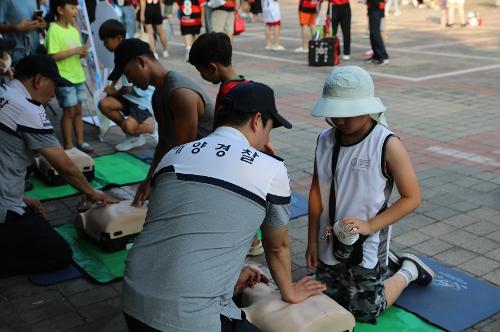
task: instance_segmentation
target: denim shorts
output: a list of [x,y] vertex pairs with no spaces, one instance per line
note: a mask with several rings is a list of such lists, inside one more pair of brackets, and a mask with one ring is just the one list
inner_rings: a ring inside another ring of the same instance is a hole
[[66,87],[57,87],[56,92],[56,96],[59,103],[61,107],[71,107],[83,102],[87,100],[87,95],[85,83],[79,83],[72,86]]

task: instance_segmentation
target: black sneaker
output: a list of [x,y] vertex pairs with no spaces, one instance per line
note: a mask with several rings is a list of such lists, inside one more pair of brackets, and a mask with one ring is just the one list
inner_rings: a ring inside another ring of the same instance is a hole
[[370,62],[374,62],[378,60],[377,59],[373,57],[368,57],[370,58],[367,58],[363,61],[368,63]]
[[389,249],[388,256],[388,268],[392,271],[397,272],[401,267],[402,266],[402,262],[400,258],[394,251],[390,250]]
[[402,253],[399,257],[401,261],[408,260],[412,262],[416,265],[418,272],[418,277],[414,282],[419,285],[424,286],[429,285],[435,277],[435,273],[424,263],[420,260],[417,256],[410,253]]

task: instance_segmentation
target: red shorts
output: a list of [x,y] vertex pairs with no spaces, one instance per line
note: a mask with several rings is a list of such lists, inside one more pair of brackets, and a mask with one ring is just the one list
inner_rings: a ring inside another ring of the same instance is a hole
[[299,21],[300,25],[309,26],[314,26],[315,24],[316,14],[314,13],[306,13],[299,11]]
[[274,22],[267,22],[266,25],[269,26],[281,26],[281,21],[278,21]]

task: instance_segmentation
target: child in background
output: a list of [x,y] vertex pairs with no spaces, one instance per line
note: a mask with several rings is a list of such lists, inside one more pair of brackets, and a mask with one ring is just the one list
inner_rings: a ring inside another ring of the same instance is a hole
[[203,24],[204,18],[204,12],[205,0],[177,0],[179,8],[180,16],[180,25],[181,35],[183,36],[185,47],[185,60],[188,61],[189,59],[189,53],[192,45],[200,33]]
[[94,152],[89,144],[84,142],[82,114],[82,103],[87,100],[86,88],[85,84],[86,78],[80,59],[87,56],[87,47],[82,45],[79,31],[72,25],[76,22],[78,13],[78,0],[51,0],[50,4],[52,12],[56,15],[56,21],[49,26],[45,41],[48,54],[53,57],[56,62],[61,76],[75,85],[68,87],[57,87],[56,94],[59,103],[63,109],[63,115],[61,121],[61,127],[63,138],[63,145],[64,149],[69,149],[73,148],[73,129],[76,136],[76,147],[82,151],[88,153]]
[[[243,76],[237,74],[232,64],[232,48],[229,36],[224,33],[218,32],[212,32],[201,35],[193,44],[189,56],[189,63],[196,67],[203,79],[214,84],[221,84],[217,96],[214,111],[214,131],[217,127],[217,116],[222,100],[236,85],[249,83]],[[255,235],[247,256],[255,256],[263,254],[264,250],[261,241]],[[265,152],[276,154],[269,142],[265,145]]]
[[[282,51],[286,49],[280,44],[280,34],[281,24],[280,9],[279,5],[278,0],[262,0],[263,21],[266,25],[265,30],[265,50]],[[271,39],[271,31],[274,37],[273,42]]]
[[167,50],[168,42],[166,34],[163,28],[163,24],[162,9],[163,3],[159,0],[140,0],[140,20],[142,24],[144,24],[148,37],[150,48],[153,53],[157,59],[159,58],[156,49],[156,44],[153,29],[155,30],[158,35],[163,48],[162,57],[166,59],[169,55]]
[[455,9],[458,11],[461,27],[465,27],[467,24],[465,18],[464,8],[465,0],[448,0],[447,2],[448,14],[448,22],[447,27],[452,27],[454,24]]
[[320,2],[316,0],[299,0],[299,22],[301,27],[302,45],[293,51],[299,53],[308,53],[308,43],[311,36],[311,30],[315,27],[316,16],[318,11],[318,7]]
[[[154,91],[154,87],[150,86],[145,90],[141,89],[130,84],[124,74],[121,78],[122,85],[120,89],[114,88],[118,81],[115,81],[104,89],[107,96],[99,102],[98,106],[102,114],[117,124],[124,132],[128,137],[115,147],[117,151],[127,151],[133,148],[141,146],[146,143],[146,134],[150,134],[156,144],[158,140],[153,118],[151,101]],[[125,38],[126,34],[126,28],[122,23],[113,19],[104,22],[99,29],[99,36],[108,51],[113,52],[121,43]]]

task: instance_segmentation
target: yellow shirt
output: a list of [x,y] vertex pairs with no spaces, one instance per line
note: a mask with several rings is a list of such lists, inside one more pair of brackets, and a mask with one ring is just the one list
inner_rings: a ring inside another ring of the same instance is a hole
[[[47,51],[49,55],[56,54],[73,48],[82,46],[79,31],[69,23],[67,28],[63,27],[56,22],[55,22],[50,25],[45,40]],[[71,82],[76,84],[84,82],[86,80],[84,71],[80,61],[80,56],[77,54],[56,62],[61,76]]]

